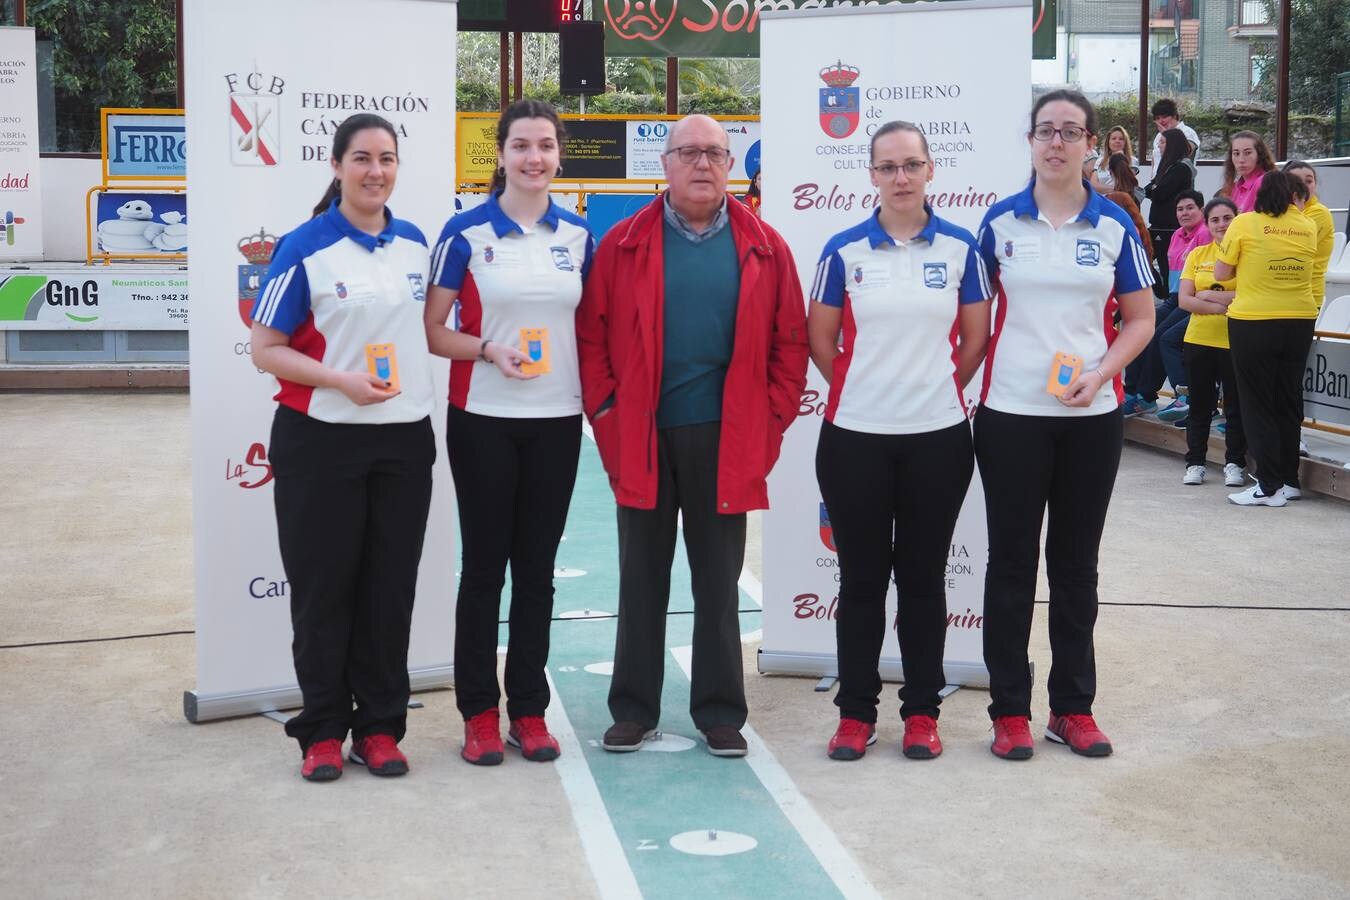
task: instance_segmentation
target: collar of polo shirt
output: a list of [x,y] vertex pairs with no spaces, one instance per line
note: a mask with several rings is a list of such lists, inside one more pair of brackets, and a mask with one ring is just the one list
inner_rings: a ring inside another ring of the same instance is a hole
[[337,230],[371,252],[381,246],[391,243],[396,237],[393,224],[394,218],[387,205],[384,210],[385,228],[377,235],[372,235],[360,230],[350,223],[342,214],[339,209],[339,198],[334,198],[327,213],[331,222]]
[[[518,224],[503,212],[500,205],[498,193],[491,193],[486,202],[487,216],[497,238],[502,238],[513,232],[524,233]],[[544,224],[554,231],[558,229],[560,208],[550,196],[548,208],[536,224]]]
[[[1088,181],[1084,180],[1082,184],[1087,192],[1087,203],[1076,218],[1087,221],[1090,226],[1097,227],[1102,212],[1102,204],[1110,202],[1092,188]],[[1034,191],[1036,180],[1034,176],[1025,190],[1013,197],[1013,212],[1016,217],[1028,216],[1034,219],[1039,218],[1039,211],[1034,199]]]
[[[884,244],[890,244],[894,246],[895,242],[879,223],[879,209],[872,214],[868,221],[867,234],[870,246],[874,249]],[[929,204],[925,201],[923,209],[928,215],[927,222],[922,230],[915,235],[915,239],[921,239],[932,245],[935,240],[937,233],[937,217]]]

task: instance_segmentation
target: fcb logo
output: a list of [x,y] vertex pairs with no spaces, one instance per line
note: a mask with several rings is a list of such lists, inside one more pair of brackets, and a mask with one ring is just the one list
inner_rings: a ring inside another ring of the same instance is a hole
[[852,277],[855,283],[861,284],[863,280],[863,268],[859,265],[855,267]]
[[1009,240],[1005,242],[1003,250],[1005,257],[1012,258],[1014,251],[1014,246],[1013,241]]
[[266,280],[277,238],[260,228],[259,232],[241,238],[237,243],[237,248],[247,261],[247,264],[238,266],[238,312],[245,327],[251,327],[253,308],[261,286]]
[[947,285],[947,266],[945,262],[925,262],[923,268],[924,287],[936,289],[944,289]]
[[230,125],[230,159],[232,164],[239,166],[276,166],[280,159],[280,99],[284,86],[284,79],[254,71],[247,73],[231,73],[225,77],[229,88],[228,103],[228,114]]
[[857,129],[860,119],[860,89],[851,86],[860,74],[860,69],[838,62],[819,71],[819,75],[828,87],[819,89],[819,123],[826,135],[837,140],[848,137]]
[[819,516],[820,520],[819,529],[820,538],[824,546],[832,552],[837,552],[837,548],[834,541],[833,532],[825,502],[819,503]]
[[338,299],[343,300],[348,297],[348,290],[344,282],[339,281],[335,283],[335,292]]
[[483,256],[485,263],[492,263],[495,257],[494,249],[491,245],[487,245],[484,250]]

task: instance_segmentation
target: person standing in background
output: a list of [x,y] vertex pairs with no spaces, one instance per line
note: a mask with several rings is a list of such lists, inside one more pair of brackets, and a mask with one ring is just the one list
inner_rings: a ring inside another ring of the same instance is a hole
[[1155,247],[1159,249],[1157,260],[1161,279],[1155,295],[1164,300],[1175,292],[1169,288],[1172,283],[1168,254],[1162,251],[1170,246],[1172,235],[1179,227],[1176,211],[1176,200],[1184,191],[1193,190],[1196,169],[1187,155],[1187,140],[1179,129],[1170,129],[1163,133],[1164,145],[1163,155],[1155,162],[1154,177],[1144,189],[1145,196],[1151,201],[1148,213],[1151,238]]
[[1194,159],[1198,151],[1199,138],[1195,130],[1181,120],[1179,110],[1175,101],[1170,98],[1162,98],[1154,103],[1151,109],[1151,114],[1157,131],[1152,147],[1151,161],[1155,167],[1165,151],[1163,133],[1170,129],[1180,130],[1185,137],[1188,145],[1187,157]]

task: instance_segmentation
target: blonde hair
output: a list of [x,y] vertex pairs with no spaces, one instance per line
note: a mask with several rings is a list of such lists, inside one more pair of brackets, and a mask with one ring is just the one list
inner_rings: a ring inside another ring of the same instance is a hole
[[1118,132],[1122,135],[1125,145],[1123,152],[1129,162],[1133,164],[1135,156],[1130,136],[1123,126],[1117,125],[1111,127],[1105,134],[1099,147],[1099,158],[1096,168],[1103,172],[1109,170],[1109,161],[1112,154],[1110,147],[1110,139],[1111,135]]

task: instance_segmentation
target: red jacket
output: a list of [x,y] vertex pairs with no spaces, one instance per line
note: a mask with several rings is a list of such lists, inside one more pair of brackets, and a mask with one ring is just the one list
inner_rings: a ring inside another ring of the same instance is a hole
[[[657,500],[656,429],[664,346],[663,196],[609,230],[597,249],[577,314],[577,335],[584,409],[592,424],[597,447],[619,505],[653,509]],[[805,381],[808,356],[804,302],[793,257],[783,238],[732,197],[726,207],[741,269],[733,351],[724,387],[718,466],[717,508],[728,515],[768,506],[766,478],[778,456],[784,431],[795,419]],[[615,402],[607,414],[596,420],[597,409],[612,395]]]

